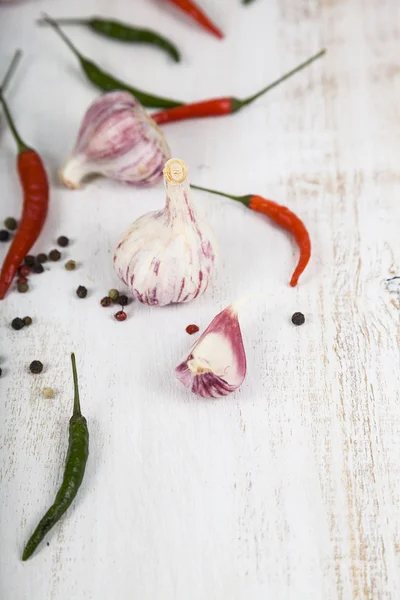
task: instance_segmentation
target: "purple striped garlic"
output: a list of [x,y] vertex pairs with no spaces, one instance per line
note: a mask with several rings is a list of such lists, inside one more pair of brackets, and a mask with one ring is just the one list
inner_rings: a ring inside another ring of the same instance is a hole
[[86,177],[92,175],[101,175],[133,185],[142,185],[153,184],[161,178],[164,165],[171,155],[168,145],[162,132],[135,97],[128,92],[115,91],[104,94],[94,101],[85,114],[78,135],[73,152],[60,170],[60,179],[68,188],[77,189]]
[[242,384],[246,374],[246,358],[238,316],[238,303],[227,307],[215,317],[205,331],[193,345],[186,359],[175,369],[176,378],[194,393],[205,398],[216,398],[225,396],[234,391]]
[[118,244],[114,256],[114,267],[119,277],[131,290],[134,296],[142,303],[155,306],[162,306],[174,303],[188,302],[202,295],[206,290],[213,273],[215,263],[216,243],[212,232],[208,225],[196,212],[191,199],[191,191],[187,175],[188,170],[184,161],[174,158],[165,163],[164,174],[164,181],[166,192],[166,203],[164,209],[147,213],[134,222]]

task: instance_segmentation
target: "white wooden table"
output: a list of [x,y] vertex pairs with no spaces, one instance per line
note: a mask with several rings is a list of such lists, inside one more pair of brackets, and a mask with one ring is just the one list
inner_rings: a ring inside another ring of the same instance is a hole
[[[33,1],[0,8],[0,68],[3,73],[16,46],[26,53],[7,95],[22,136],[42,153],[52,181],[50,216],[34,252],[49,251],[61,233],[73,240],[60,261],[33,278],[29,294],[10,293],[0,307],[0,434],[0,599],[5,600],[300,600],[400,599],[400,514],[399,299],[383,282],[399,270],[400,7],[395,0],[257,1],[246,9],[237,0],[204,0],[203,5],[228,35],[222,44],[151,0]],[[298,254],[289,237],[260,217],[229,201],[197,193],[196,200],[213,224],[220,243],[219,272],[212,289],[194,304],[158,309],[131,304],[127,321],[119,324],[98,302],[109,288],[119,285],[110,262],[114,244],[129,223],[146,211],[164,205],[163,185],[140,191],[99,179],[76,193],[59,186],[56,170],[71,148],[84,110],[99,93],[82,76],[75,58],[51,30],[34,26],[42,9],[54,16],[108,15],[161,31],[181,46],[183,64],[174,66],[160,51],[114,44],[78,27],[67,30],[80,49],[110,71],[144,89],[190,101],[220,95],[246,96],[325,46],[328,56],[236,116],[172,125],[165,128],[173,153],[190,164],[191,181],[239,194],[254,192],[289,205],[307,223],[313,242],[313,257],[296,290],[287,285]],[[241,315],[249,372],[241,390],[224,400],[207,402],[192,395],[174,379],[173,369],[193,341],[184,330],[190,322],[204,328],[220,309],[245,294],[266,294],[246,306]],[[29,562],[19,560],[25,542],[53,498],[62,477],[73,391],[69,352],[77,354],[83,410],[90,427],[90,457],[83,486],[73,506]],[[14,170],[15,146],[1,116],[0,133],[1,219],[20,212],[20,189]],[[9,325],[14,317],[32,316],[33,325],[16,333]],[[27,371],[33,358],[45,363],[44,373],[36,377]],[[296,329],[289,320],[297,309],[306,314],[306,324]],[[62,266],[68,257],[79,261],[79,269],[68,274]],[[79,284],[89,287],[88,299],[77,300],[74,291]],[[44,385],[56,389],[54,401],[41,397]]]

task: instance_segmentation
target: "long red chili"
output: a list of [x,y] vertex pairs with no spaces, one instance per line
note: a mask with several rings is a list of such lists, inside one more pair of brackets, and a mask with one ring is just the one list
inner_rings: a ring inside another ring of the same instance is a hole
[[224,97],[192,103],[164,110],[151,115],[154,120],[160,125],[177,121],[207,117],[222,116],[231,114],[237,112],[257,99],[290,77],[306,67],[325,54],[326,50],[324,49],[313,56],[279,78],[265,87],[255,94],[245,99],[239,99],[232,97]]
[[[27,146],[22,140],[17,131],[6,102],[3,96],[4,88],[4,82],[0,90],[0,102],[3,106],[5,116],[18,147],[17,168],[24,195],[23,210],[18,229],[4,261],[0,275],[0,300],[3,299],[22,261],[37,239],[44,225],[48,209],[49,193],[48,179],[41,159],[37,152]],[[7,82],[11,73],[14,69],[20,54],[16,53],[8,71],[5,80]]]
[[250,209],[263,214],[292,234],[296,241],[300,251],[300,255],[298,263],[289,283],[292,287],[296,286],[299,278],[305,269],[310,259],[311,253],[311,241],[307,230],[303,222],[291,211],[286,207],[257,195],[252,195],[236,196],[210,189],[194,185],[191,185],[193,188],[226,197],[242,203]]
[[199,24],[206,30],[221,39],[224,37],[221,31],[210,19],[197,5],[193,0],[167,0],[172,4],[181,10]]

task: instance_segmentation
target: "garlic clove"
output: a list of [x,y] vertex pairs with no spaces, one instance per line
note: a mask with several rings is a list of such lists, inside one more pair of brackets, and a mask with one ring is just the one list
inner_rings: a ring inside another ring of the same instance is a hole
[[60,179],[68,188],[75,189],[80,187],[82,180],[91,175],[101,175],[133,185],[151,185],[161,178],[165,162],[171,155],[166,139],[161,131],[134,96],[127,92],[115,91],[101,95],[89,108],[83,119],[73,152],[60,170]]
[[187,358],[175,369],[176,376],[181,383],[190,389],[194,393],[205,398],[216,398],[225,396],[234,391],[242,384],[246,374],[246,358],[238,316],[238,303],[227,307],[215,317],[205,331],[192,347]]

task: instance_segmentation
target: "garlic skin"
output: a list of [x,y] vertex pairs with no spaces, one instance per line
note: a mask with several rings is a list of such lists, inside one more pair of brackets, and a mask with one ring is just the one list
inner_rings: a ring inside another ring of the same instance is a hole
[[246,376],[246,358],[238,316],[238,305],[234,304],[229,306],[217,315],[192,347],[187,358],[174,371],[179,381],[194,393],[204,398],[217,398],[225,396],[239,388]]
[[98,174],[133,185],[151,185],[161,178],[164,165],[171,155],[170,150],[163,134],[136,98],[128,92],[114,91],[104,94],[94,101],[84,116],[73,151],[59,172],[62,183],[72,189],[77,189],[86,176]]
[[118,244],[114,256],[114,267],[121,280],[131,289],[132,293],[141,303],[154,306],[163,306],[174,303],[189,302],[203,294],[206,290],[213,273],[216,259],[216,241],[208,224],[197,215],[191,199],[191,192],[187,174],[188,170],[186,164],[178,159],[170,159],[166,164],[164,170],[164,182],[167,195],[165,209],[147,213],[135,221]]

